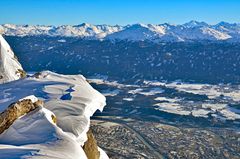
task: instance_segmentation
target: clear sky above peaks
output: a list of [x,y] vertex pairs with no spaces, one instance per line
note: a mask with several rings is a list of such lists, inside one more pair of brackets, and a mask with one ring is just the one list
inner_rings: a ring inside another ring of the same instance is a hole
[[167,22],[175,24],[181,24],[191,20],[202,21],[213,24],[223,21],[240,23],[240,0],[0,0],[0,24],[10,23],[15,24],[34,24],[57,25],[69,24],[72,25],[83,23],[100,24],[108,24],[113,25],[118,24],[123,25],[137,23],[149,23],[158,24]]

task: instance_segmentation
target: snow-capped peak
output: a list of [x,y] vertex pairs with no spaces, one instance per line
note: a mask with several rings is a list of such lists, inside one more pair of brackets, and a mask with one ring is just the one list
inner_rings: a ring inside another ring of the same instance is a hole
[[121,40],[126,40],[139,41],[143,40],[152,39],[157,35],[156,32],[150,29],[149,29],[147,25],[139,24],[135,24],[133,25],[129,25],[124,29],[123,30],[112,34],[106,37],[106,39],[110,39],[112,40],[116,39]]
[[204,22],[195,21],[191,21],[181,25],[173,25],[169,23],[157,24],[144,24],[140,23],[123,26],[117,25],[112,26],[104,24],[105,25],[95,25],[87,23],[83,23],[78,25],[47,26],[39,25],[20,25],[8,24],[0,25],[0,32],[2,32],[6,35],[15,36],[21,36],[32,35],[59,36],[78,37],[92,39],[99,39],[122,40],[137,41],[148,40],[156,42],[161,41],[178,41],[181,39],[180,41],[197,40],[216,40],[214,41],[223,40],[240,41],[240,25],[236,23],[230,24],[232,23],[223,22],[213,25],[208,24]]
[[188,22],[182,25],[189,28],[198,27],[205,27],[210,26],[208,24],[204,22],[200,22],[192,20],[193,21]]

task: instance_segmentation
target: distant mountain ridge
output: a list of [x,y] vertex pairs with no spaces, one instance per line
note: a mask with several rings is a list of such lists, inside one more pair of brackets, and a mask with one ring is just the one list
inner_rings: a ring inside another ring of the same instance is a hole
[[0,32],[6,35],[13,36],[34,36],[38,35],[55,36],[78,37],[90,39],[97,39],[120,40],[139,41],[148,40],[156,42],[165,41],[171,41],[175,42],[186,41],[207,40],[214,41],[221,41],[225,40],[235,42],[240,42],[240,23],[233,23],[221,22],[217,24],[213,25],[208,24],[204,22],[191,21],[184,24],[179,25],[175,25],[167,23],[154,25],[155,24],[135,24],[123,26],[117,25],[113,26],[109,25],[94,25],[85,23],[78,25],[66,25],[56,26],[34,25],[22,25],[6,24],[0,25]]

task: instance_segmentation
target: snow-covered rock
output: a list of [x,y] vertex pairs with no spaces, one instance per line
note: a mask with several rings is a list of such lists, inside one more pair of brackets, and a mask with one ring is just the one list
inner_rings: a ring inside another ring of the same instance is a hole
[[87,159],[87,158],[83,150],[79,145],[79,144],[74,138],[74,137],[65,132],[53,122],[52,117],[54,114],[46,108],[40,107],[32,112],[27,114],[22,117],[17,119],[10,128],[0,135],[0,158],[3,159],[28,158],[34,158],[34,159],[38,158],[51,159],[55,158],[64,159],[68,158],[69,159]]
[[22,99],[15,103],[13,103],[5,110],[0,115],[0,134],[2,133],[10,127],[14,122],[16,120],[23,115],[24,115],[34,110],[40,106],[42,105],[42,101],[39,100],[35,97],[33,98],[29,96],[23,99]]
[[[0,85],[0,112],[2,112],[14,101],[20,101],[28,99],[35,101],[34,95],[35,96],[44,102],[44,108],[42,107],[17,119],[10,128],[0,135],[0,153],[0,158],[3,158],[2,154],[9,157],[12,154],[8,154],[8,149],[13,149],[20,153],[19,156],[31,155],[32,158],[37,158],[40,156],[44,156],[44,158],[67,158],[86,158],[84,153],[80,145],[83,145],[87,138],[86,134],[89,129],[90,123],[90,118],[96,110],[102,110],[105,105],[105,97],[90,86],[84,77],[80,75],[60,75],[49,71],[45,71],[31,77]],[[57,125],[52,122],[51,114],[57,117]]]
[[83,144],[86,139],[86,133],[88,129],[90,121],[90,118],[97,109],[102,110],[105,105],[105,97],[94,89],[91,86],[82,75],[62,75],[54,73],[49,71],[45,71],[40,73],[37,75],[20,80],[5,84],[0,86],[0,112],[6,109],[13,101],[17,101],[27,96],[34,95],[39,99],[44,101],[44,107],[53,112],[57,116],[58,120],[58,125],[65,131],[75,135],[80,144]]
[[20,63],[18,61],[13,52],[11,48],[2,36],[1,34],[0,37],[0,84],[3,83],[9,82],[11,81],[20,79],[20,78],[25,76],[25,72],[24,72],[22,67]]

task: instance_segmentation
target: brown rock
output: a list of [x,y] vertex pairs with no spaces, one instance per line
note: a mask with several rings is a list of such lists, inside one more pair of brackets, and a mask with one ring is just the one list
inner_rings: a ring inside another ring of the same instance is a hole
[[25,78],[27,74],[26,73],[24,70],[20,69],[19,68],[16,72],[16,74],[19,74],[21,78]]
[[55,123],[57,123],[57,119],[55,115],[51,115],[51,116],[53,123],[57,124]]
[[29,99],[25,99],[21,101],[19,101],[10,105],[5,111],[0,114],[0,134],[2,133],[12,125],[14,121],[20,117],[21,116],[30,112],[34,110],[38,107],[43,105],[43,102],[39,100],[38,101],[34,103]]
[[88,139],[85,143],[83,147],[83,149],[88,158],[89,159],[99,159],[100,157],[100,151],[99,153],[97,143],[91,130],[89,130],[87,134]]

